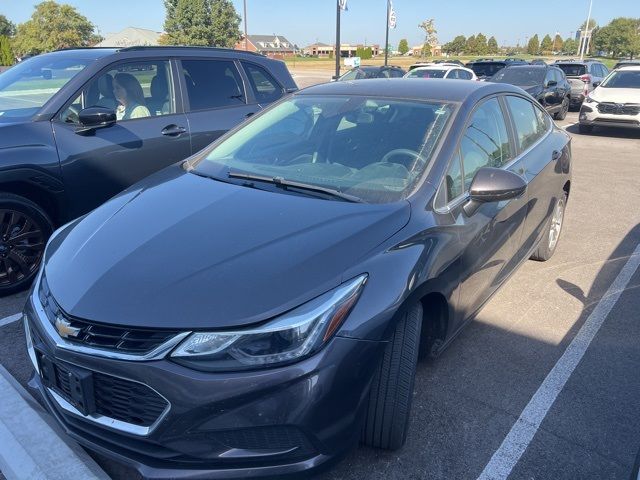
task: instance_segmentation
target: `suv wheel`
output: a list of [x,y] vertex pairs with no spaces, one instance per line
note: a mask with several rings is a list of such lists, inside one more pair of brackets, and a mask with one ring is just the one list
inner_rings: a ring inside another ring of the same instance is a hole
[[394,450],[403,446],[407,436],[415,375],[419,349],[423,310],[419,302],[410,307],[396,327],[393,337],[385,349],[382,361],[374,377],[370,392],[361,440],[366,445],[377,448]]
[[38,205],[23,197],[6,193],[0,193],[0,296],[5,296],[22,290],[29,287],[38,271],[46,243],[53,230],[53,224],[47,215]]

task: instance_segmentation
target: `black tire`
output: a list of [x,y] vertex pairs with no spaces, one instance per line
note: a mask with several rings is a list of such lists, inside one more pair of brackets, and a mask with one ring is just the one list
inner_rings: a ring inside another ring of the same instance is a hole
[[560,110],[554,114],[554,119],[559,120],[564,120],[566,116],[569,109],[570,100],[569,97],[565,97],[561,106]]
[[593,129],[593,126],[591,125],[579,124],[579,132],[582,134],[587,134],[592,133]]
[[43,209],[33,202],[23,197],[8,193],[0,193],[0,297],[12,294],[28,288],[37,274],[42,258],[46,242],[53,231],[53,224],[49,217]]
[[[558,199],[551,215],[547,223],[546,230],[546,234],[540,242],[536,250],[530,258],[537,261],[547,261],[552,257],[558,245],[564,221],[564,212],[565,212],[567,196],[564,192]],[[560,216],[559,221],[560,223],[558,227],[558,213]],[[555,236],[555,241],[553,240],[553,236]]]
[[419,349],[422,320],[422,305],[418,303],[409,308],[397,326],[390,342],[385,349],[383,358],[374,377],[369,396],[361,439],[363,444],[376,448],[395,450],[401,448],[405,443],[408,429],[418,353]]

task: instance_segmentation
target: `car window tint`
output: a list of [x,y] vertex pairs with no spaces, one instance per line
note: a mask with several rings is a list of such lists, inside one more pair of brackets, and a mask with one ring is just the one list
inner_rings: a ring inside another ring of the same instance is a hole
[[448,203],[461,195],[464,190],[463,178],[462,173],[460,152],[458,151],[454,157],[445,176],[444,184],[445,198],[445,203]]
[[233,61],[215,60],[182,60],[183,73],[191,111],[219,108],[223,107],[238,106],[246,103],[244,91],[239,73]]
[[468,80],[472,78],[472,76],[469,72],[462,70],[459,69],[458,72],[458,78],[462,79],[466,79]]
[[549,69],[546,74],[545,78],[545,82],[547,82],[555,80],[554,76],[553,75],[553,71],[550,69]]
[[390,76],[390,70],[388,69],[383,69],[379,74],[379,78],[389,78]]
[[93,78],[85,87],[79,96],[60,113],[60,120],[66,123],[78,123],[78,114],[80,110],[90,107],[101,107],[115,110],[118,121],[132,120],[154,116],[160,116],[175,113],[175,97],[169,62],[165,60],[154,60],[156,61],[130,62],[117,64]]
[[558,67],[564,72],[566,76],[580,76],[586,74],[586,68],[584,65],[574,64],[559,64]]
[[601,65],[602,73],[603,71],[603,76],[605,76],[609,74],[609,70],[605,65]]
[[465,190],[468,189],[477,170],[485,166],[500,167],[507,163],[512,158],[505,120],[498,100],[494,98],[483,103],[474,113],[469,124],[466,129],[460,147],[462,156]]
[[546,124],[547,120],[543,114],[529,101],[520,97],[510,96],[506,96],[507,103],[515,124],[517,142],[521,150],[526,150],[545,134],[547,128]]
[[343,76],[339,79],[344,81],[351,80],[355,80],[357,77],[359,70],[357,69],[353,69],[343,75]]
[[554,78],[558,83],[559,84],[560,84],[564,82],[564,77],[563,73],[559,70],[554,68],[552,71]]
[[393,78],[399,78],[403,77],[403,73],[401,70],[397,69],[393,69],[391,72],[392,79]]
[[454,69],[450,70],[446,77],[446,78],[453,79],[457,79],[459,78],[458,73],[459,72],[458,69]]
[[270,103],[279,99],[283,94],[283,89],[267,71],[258,65],[242,62],[242,64],[247,74],[249,81],[259,103]]

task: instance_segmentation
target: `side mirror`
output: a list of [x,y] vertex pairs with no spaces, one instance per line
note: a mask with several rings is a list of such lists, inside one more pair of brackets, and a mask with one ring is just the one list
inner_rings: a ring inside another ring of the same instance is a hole
[[549,87],[557,86],[557,81],[555,80],[550,80],[546,82],[546,86]]
[[593,86],[594,88],[598,87],[601,83],[600,81],[595,81],[594,83],[593,81]]
[[103,107],[89,107],[80,111],[78,115],[81,126],[76,129],[75,133],[80,134],[84,134],[92,132],[99,128],[104,128],[109,127],[115,124],[117,119],[115,110]]
[[468,217],[473,215],[478,208],[484,203],[497,202],[517,198],[526,192],[527,184],[525,180],[519,175],[510,171],[491,167],[483,167],[476,172],[470,187],[470,198],[463,208]]

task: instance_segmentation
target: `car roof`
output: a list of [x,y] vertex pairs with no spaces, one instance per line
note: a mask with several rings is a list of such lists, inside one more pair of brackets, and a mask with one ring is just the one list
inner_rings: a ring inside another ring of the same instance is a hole
[[132,52],[150,52],[170,55],[203,54],[211,53],[255,58],[256,56],[265,59],[269,58],[258,53],[249,51],[215,47],[201,46],[134,46],[132,47],[96,47],[78,48],[62,49],[51,53],[63,55],[75,55],[86,58],[86,54],[95,55],[95,59],[110,55]]
[[303,89],[294,95],[350,95],[386,97],[402,99],[422,99],[437,100],[449,102],[464,102],[467,98],[477,95],[483,96],[495,93],[523,93],[520,89],[511,85],[485,82],[478,82],[468,81],[454,82],[444,79],[434,79],[427,81],[417,81],[398,78],[394,79],[378,79],[335,82],[316,85]]
[[617,71],[618,70],[631,71],[640,71],[640,65],[625,65],[618,67]]

